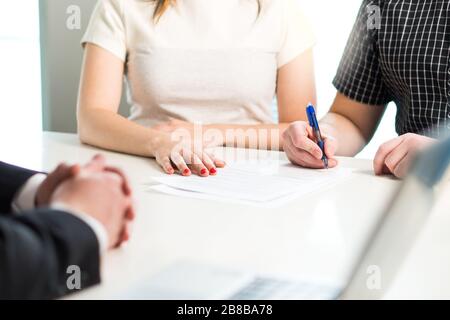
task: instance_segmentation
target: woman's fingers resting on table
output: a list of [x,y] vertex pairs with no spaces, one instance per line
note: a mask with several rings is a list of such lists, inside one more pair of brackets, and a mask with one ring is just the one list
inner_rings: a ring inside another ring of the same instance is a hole
[[175,143],[169,142],[171,143],[162,143],[156,148],[155,157],[157,162],[167,174],[173,175],[177,172],[184,176],[188,176],[195,174],[204,177],[217,174],[217,168],[222,168],[225,166],[225,162],[218,158],[212,153],[204,149],[200,146],[196,146],[189,143],[182,143],[184,142]]

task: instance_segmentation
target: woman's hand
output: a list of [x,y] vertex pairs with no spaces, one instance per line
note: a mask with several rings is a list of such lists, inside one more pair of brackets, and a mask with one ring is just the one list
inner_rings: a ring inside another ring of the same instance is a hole
[[225,162],[217,158],[211,153],[205,150],[201,142],[198,143],[188,138],[177,136],[173,134],[161,132],[161,135],[155,139],[152,148],[154,156],[159,164],[167,174],[173,174],[177,171],[181,173],[184,176],[189,176],[193,173],[203,177],[217,174],[217,168],[222,168],[225,166]]
[[174,136],[197,141],[202,141],[203,146],[208,147],[216,147],[224,145],[225,139],[221,131],[212,127],[213,126],[199,124],[195,124],[180,120],[172,118],[166,122],[161,123],[151,128],[153,129],[162,132],[174,135]]
[[184,129],[188,131],[193,134],[194,132],[194,124],[184,121],[172,118],[169,121],[165,122],[163,122],[153,127],[153,129],[164,132],[171,133],[178,129]]

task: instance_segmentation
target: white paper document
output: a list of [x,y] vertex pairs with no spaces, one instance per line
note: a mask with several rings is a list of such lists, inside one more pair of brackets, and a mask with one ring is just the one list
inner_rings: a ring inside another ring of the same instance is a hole
[[193,176],[188,177],[178,176],[170,176],[153,178],[159,185],[152,186],[151,189],[164,193],[181,196],[205,199],[211,199],[223,201],[240,202],[257,205],[281,204],[299,197],[308,193],[314,192],[338,182],[350,175],[351,170],[339,168],[324,170],[314,170],[299,168],[286,161],[266,162],[256,161],[230,164],[223,169],[219,169],[216,176],[205,177]]

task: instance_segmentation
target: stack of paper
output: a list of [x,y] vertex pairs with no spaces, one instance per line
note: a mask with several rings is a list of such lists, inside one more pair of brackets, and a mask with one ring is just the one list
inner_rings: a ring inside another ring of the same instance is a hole
[[313,170],[300,168],[292,165],[288,161],[266,162],[253,162],[229,164],[226,168],[219,170],[217,175],[205,178],[196,176],[185,177],[179,176],[170,176],[153,178],[159,185],[152,186],[151,189],[168,194],[203,199],[210,199],[230,202],[238,202],[261,206],[278,206],[308,193],[320,190],[342,180],[350,175],[351,170],[345,169]]

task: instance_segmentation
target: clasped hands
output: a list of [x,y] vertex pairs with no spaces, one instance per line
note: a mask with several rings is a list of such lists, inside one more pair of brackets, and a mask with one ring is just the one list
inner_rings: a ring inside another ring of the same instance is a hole
[[120,169],[107,165],[104,156],[97,155],[89,162],[83,166],[75,165],[60,164],[54,171],[50,173],[37,190],[35,201],[36,207],[46,207],[56,203],[63,204],[75,212],[79,212],[91,216],[104,226],[108,236],[108,248],[118,247],[129,239],[131,223],[135,217],[135,213],[132,201],[132,191],[128,179]]

